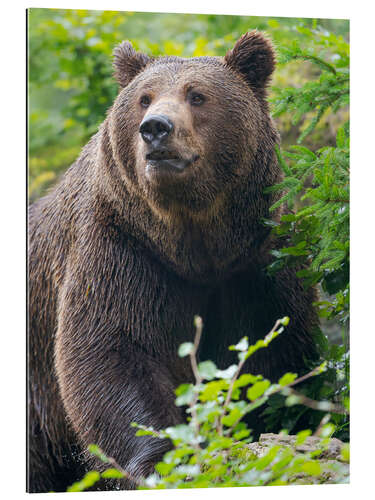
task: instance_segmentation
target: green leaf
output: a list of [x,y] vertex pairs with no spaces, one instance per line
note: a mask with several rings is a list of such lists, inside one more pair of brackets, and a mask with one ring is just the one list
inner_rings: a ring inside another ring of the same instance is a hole
[[345,462],[349,463],[350,459],[350,447],[349,443],[344,443],[341,450],[341,459]]
[[296,215],[294,214],[285,214],[281,216],[281,221],[284,222],[294,222],[296,219]]
[[319,436],[322,438],[328,438],[332,436],[332,435],[335,431],[336,427],[331,423],[327,423],[327,424],[323,426],[320,432]]
[[160,475],[165,476],[169,474],[173,469],[174,467],[174,463],[168,464],[164,462],[160,462],[155,465],[155,469]]
[[280,318],[280,322],[283,326],[287,326],[289,324],[290,320],[291,319],[287,316],[283,317],[281,320]]
[[322,473],[321,467],[319,462],[315,461],[309,461],[304,463],[301,467],[302,471],[312,476],[318,476]]
[[247,350],[249,346],[248,341],[248,337],[243,337],[240,341],[240,342],[235,345],[231,345],[228,350],[232,350],[244,352],[247,351]]
[[260,375],[255,376],[251,374],[243,374],[234,382],[233,386],[234,388],[238,388],[246,386],[250,384],[254,384],[258,381],[262,379],[262,376]]
[[198,364],[198,369],[200,376],[204,379],[211,380],[215,377],[217,372],[217,368],[215,364],[211,361],[205,361]]
[[220,392],[229,388],[229,385],[227,381],[223,380],[217,380],[219,381],[214,381],[206,383],[203,390],[200,394],[199,399],[203,402],[208,401],[212,401],[216,400]]
[[123,478],[124,476],[124,474],[120,471],[118,469],[112,468],[108,468],[110,469],[107,469],[100,475],[104,478]]
[[186,342],[186,343],[181,344],[178,349],[178,356],[180,357],[184,357],[191,354],[194,350],[194,344],[190,342]]
[[86,490],[93,486],[100,478],[100,473],[96,471],[90,471],[84,476],[82,480],[74,483],[74,484],[67,488],[68,493],[69,492],[77,492]]
[[338,129],[336,137],[336,141],[337,147],[342,148],[343,148],[346,146],[347,136],[344,126]]
[[230,427],[241,417],[241,411],[236,407],[237,408],[233,408],[228,415],[226,415],[222,418],[222,422],[225,426]]
[[181,441],[185,442],[189,444],[190,443],[194,440],[194,433],[192,428],[185,424],[180,424],[178,425],[173,427],[169,427],[165,429],[166,434],[174,441]]
[[257,382],[250,388],[248,389],[247,394],[247,398],[252,401],[256,400],[258,398],[264,394],[264,393],[268,388],[271,384],[269,380],[262,380],[264,381]]
[[153,436],[155,435],[154,431],[145,429],[141,429],[137,430],[135,435],[138,436]]
[[243,439],[248,437],[251,433],[252,432],[248,429],[241,429],[233,434],[233,438],[237,441],[243,440]]
[[292,145],[294,146],[290,146],[290,149],[294,151],[296,151],[300,153],[307,159],[310,161],[314,161],[318,158],[317,157],[312,151],[305,147],[298,145]]
[[248,357],[248,353],[244,351],[242,351],[238,353],[238,359],[241,361],[239,362],[245,361]]
[[162,460],[166,463],[179,463],[181,458],[185,457],[185,456],[194,454],[195,450],[191,447],[189,446],[183,445],[178,448],[173,449],[165,454]]
[[192,402],[195,395],[194,388],[195,387],[191,384],[182,384],[177,388],[175,392],[178,397],[176,399],[175,403],[178,407],[179,406],[187,405]]
[[227,449],[230,448],[233,443],[232,439],[228,437],[219,437],[215,439],[212,440],[207,448],[207,451],[210,452],[217,450]]
[[291,171],[289,167],[285,161],[282,155],[280,148],[277,146],[275,146],[275,152],[279,163],[284,173],[289,176],[291,175]]
[[296,445],[300,445],[304,443],[308,437],[312,434],[312,431],[309,429],[298,432],[296,438]]
[[327,362],[326,360],[322,362],[321,365],[319,365],[316,369],[317,373],[319,374],[325,372],[327,369]]
[[176,467],[176,472],[177,472],[186,476],[193,477],[200,473],[200,468],[198,464],[191,465],[183,464]]
[[216,376],[217,378],[228,379],[232,379],[238,368],[238,365],[231,365],[225,370],[217,370],[216,372]]
[[285,386],[291,384],[297,378],[297,374],[293,373],[286,373],[279,379],[278,384],[282,386]]
[[101,461],[105,463],[109,462],[108,458],[107,457],[104,453],[98,446],[94,444],[90,444],[88,447],[88,451],[92,454],[98,457]]

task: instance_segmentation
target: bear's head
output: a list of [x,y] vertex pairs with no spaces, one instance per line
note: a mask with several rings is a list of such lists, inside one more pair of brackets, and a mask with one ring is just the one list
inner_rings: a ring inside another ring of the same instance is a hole
[[227,193],[253,176],[254,187],[261,179],[267,166],[258,161],[259,151],[272,150],[277,139],[277,134],[270,119],[266,99],[266,89],[275,65],[275,56],[271,43],[259,32],[254,31],[244,34],[224,57],[196,57],[192,58],[164,57],[153,58],[135,51],[130,42],[124,42],[115,48],[114,57],[115,76],[121,89],[108,116],[111,149],[115,162],[128,189],[134,191],[145,200],[155,212],[203,214],[216,209]]

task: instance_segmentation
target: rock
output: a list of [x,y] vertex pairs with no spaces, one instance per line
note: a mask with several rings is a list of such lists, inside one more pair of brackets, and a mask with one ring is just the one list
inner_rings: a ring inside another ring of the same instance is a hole
[[329,439],[328,443],[323,439],[316,436],[308,436],[302,444],[296,445],[297,436],[293,435],[283,435],[268,433],[261,434],[258,442],[251,443],[247,446],[257,459],[263,456],[274,446],[279,445],[294,449],[296,455],[312,453],[320,450],[321,453],[312,457],[312,459],[320,463],[321,469],[321,473],[317,475],[313,476],[306,473],[299,473],[289,479],[289,482],[296,484],[323,484],[345,483],[349,482],[349,476],[350,472],[349,465],[343,458],[341,453],[344,443],[340,440],[336,438]]
[[[261,434],[258,443],[251,443],[251,445],[260,445],[253,447],[259,451],[263,449],[263,451],[270,447],[278,444],[288,446],[294,446],[296,439],[296,435],[283,435],[268,433],[265,434]],[[341,450],[344,443],[340,440],[336,438],[330,438],[327,449],[323,450],[319,458],[341,460]],[[303,443],[296,446],[296,451],[304,453],[316,451],[322,443],[322,439],[316,436],[308,436]]]

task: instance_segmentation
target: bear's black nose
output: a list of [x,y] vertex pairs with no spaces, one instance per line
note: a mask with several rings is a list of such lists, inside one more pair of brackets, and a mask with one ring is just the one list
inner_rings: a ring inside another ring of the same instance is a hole
[[139,130],[141,135],[143,139],[147,144],[151,144],[157,147],[161,143],[169,136],[172,131],[174,127],[172,122],[167,116],[163,115],[148,115],[142,122]]

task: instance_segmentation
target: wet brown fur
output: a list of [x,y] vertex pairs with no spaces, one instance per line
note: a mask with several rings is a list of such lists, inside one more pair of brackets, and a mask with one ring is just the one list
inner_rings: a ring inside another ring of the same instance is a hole
[[[160,428],[183,421],[183,416],[174,403],[174,388],[192,378],[188,360],[177,358],[178,344],[194,339],[193,316],[202,315],[205,327],[199,358],[214,360],[223,369],[234,359],[226,347],[247,334],[251,343],[265,335],[278,317],[291,316],[288,332],[251,358],[247,370],[275,379],[286,371],[303,372],[306,358],[316,355],[310,331],[316,320],[311,304],[314,292],[304,290],[294,271],[286,269],[270,279],[264,271],[275,243],[261,220],[270,217],[269,208],[275,197],[264,194],[264,188],[280,180],[281,174],[273,151],[279,137],[269,116],[265,93],[275,62],[272,46],[259,32],[246,33],[224,58],[152,58],[136,52],[127,41],[115,51],[115,75],[122,89],[97,134],[91,140],[54,190],[31,206],[29,224],[29,491],[62,491],[80,477],[89,462],[83,450],[90,442],[98,445],[134,476],[147,475],[168,448],[168,443],[148,437],[134,437],[131,421]],[[137,129],[147,111],[137,105],[142,91],[152,94],[152,109],[171,115],[177,127],[169,144],[185,154],[195,151],[200,159],[182,176],[161,181],[145,175],[144,147]],[[208,98],[202,107],[192,109],[184,97],[193,85]],[[134,487],[126,481],[119,487]]]

